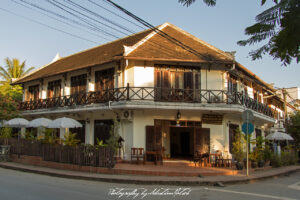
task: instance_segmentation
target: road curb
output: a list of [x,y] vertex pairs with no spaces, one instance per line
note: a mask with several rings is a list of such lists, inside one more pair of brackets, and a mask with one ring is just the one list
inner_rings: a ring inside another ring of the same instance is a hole
[[221,183],[225,185],[239,184],[244,183],[254,182],[256,181],[268,179],[285,175],[293,173],[300,170],[299,168],[297,169],[293,169],[275,174],[257,177],[246,178],[233,180],[229,180],[223,181],[225,180],[204,181],[198,180],[200,181],[193,181],[171,180],[173,181],[167,180],[168,181],[160,180],[146,180],[130,179],[116,178],[94,177],[75,175],[71,175],[67,174],[57,173],[41,170],[31,169],[19,167],[5,165],[0,163],[0,167],[5,169],[9,169],[19,171],[39,174],[44,175],[52,176],[62,178],[77,179],[79,180],[96,181],[114,183],[134,184],[151,185],[173,185],[196,186],[213,186],[217,184],[217,183]]

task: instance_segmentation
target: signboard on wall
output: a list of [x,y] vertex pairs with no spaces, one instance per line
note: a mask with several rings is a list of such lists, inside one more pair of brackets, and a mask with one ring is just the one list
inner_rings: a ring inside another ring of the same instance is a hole
[[221,125],[223,120],[223,115],[211,114],[203,114],[202,117],[202,123],[209,124],[214,124]]

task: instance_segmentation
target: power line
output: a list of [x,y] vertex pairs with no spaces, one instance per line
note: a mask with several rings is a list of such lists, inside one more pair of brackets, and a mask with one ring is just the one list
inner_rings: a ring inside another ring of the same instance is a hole
[[82,37],[80,36],[74,35],[76,34],[69,33],[65,31],[59,29],[48,25],[32,19],[18,14],[13,12],[0,7],[0,9],[6,12],[11,14],[22,18],[32,22],[44,26],[53,30],[55,30],[66,34],[79,39],[87,41],[92,43],[99,44],[99,43]]
[[[103,31],[99,30],[100,29],[91,25],[84,24],[75,20],[71,19],[67,17],[52,11],[48,9],[46,9],[35,4],[24,0],[19,0],[26,4],[36,8],[43,11],[51,14],[67,21],[69,21],[77,25],[83,26],[91,30],[100,33],[98,32],[103,33]],[[102,38],[104,38],[109,41],[110,40],[104,37]]]
[[130,33],[135,33],[135,32],[127,28],[126,27],[119,24],[107,18],[102,16],[103,15],[99,15],[99,14],[92,11],[74,2],[70,0],[63,0],[66,2],[74,6],[76,6],[76,7],[89,13],[107,22],[114,25],[115,26],[124,30]]
[[163,37],[167,39],[174,44],[176,44],[176,45],[197,56],[198,57],[205,57],[209,60],[212,61],[212,60],[209,56],[203,55],[197,51],[173,37],[161,30],[155,27],[149,23],[135,15],[119,5],[115,3],[110,0],[103,0],[105,3],[105,1],[126,14],[134,19],[140,23],[156,32]]
[[136,23],[129,20],[124,17],[123,17],[120,15],[108,9],[103,6],[102,6],[99,4],[91,0],[88,0],[89,2],[101,8],[114,15],[134,25],[142,29],[143,29],[145,28],[141,26]]
[[[83,21],[91,26],[95,27],[100,30],[107,35],[111,36],[117,39],[119,38],[119,37],[102,28],[101,29],[96,25],[88,20],[73,13],[74,12],[79,14],[102,25],[114,30],[121,33],[125,35],[127,35],[127,34],[119,30],[118,30],[111,26],[101,22],[76,10],[59,2],[55,0],[44,0],[51,4],[66,12],[75,17]],[[70,10],[72,11],[69,11]]]
[[[110,41],[110,40],[104,37],[94,33],[88,31],[79,27],[73,25],[69,23],[64,21],[51,16],[42,12],[25,5],[21,3],[16,1],[17,0],[11,0],[11,1],[28,9],[36,12],[46,16],[50,18],[51,19],[55,20],[68,25],[69,26],[80,30],[88,33],[97,37],[101,38],[105,40]],[[40,7],[38,9],[45,11],[52,14],[64,19],[68,21],[70,21],[74,23],[74,20],[72,20],[70,19],[55,13],[50,12],[52,11],[47,11],[47,10]],[[22,1],[24,3],[30,3],[28,2],[24,2],[23,0],[19,0]],[[75,24],[81,23],[79,22],[75,21],[76,23]],[[34,5],[31,6],[35,7]],[[82,24],[80,25],[85,25],[83,24]]]

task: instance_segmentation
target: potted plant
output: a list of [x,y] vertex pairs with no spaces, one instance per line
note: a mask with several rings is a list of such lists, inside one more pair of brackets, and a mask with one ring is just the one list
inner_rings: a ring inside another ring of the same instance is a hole
[[9,146],[8,139],[11,138],[11,132],[12,132],[11,128],[7,127],[2,127],[4,128],[1,128],[0,132],[0,136],[3,140],[3,145],[0,145],[0,160],[7,161],[9,156],[10,144]]
[[250,153],[249,154],[249,159],[251,162],[251,166],[252,168],[256,168],[258,164],[257,165],[258,161],[257,163],[258,159],[258,149],[256,148]]
[[236,166],[237,170],[242,170],[243,168],[243,161],[245,154],[244,150],[244,146],[245,142],[244,141],[244,137],[242,137],[242,133],[241,133],[240,129],[237,129],[236,131],[234,143],[233,141],[232,146],[233,144],[232,152],[233,158],[234,158],[236,162]]

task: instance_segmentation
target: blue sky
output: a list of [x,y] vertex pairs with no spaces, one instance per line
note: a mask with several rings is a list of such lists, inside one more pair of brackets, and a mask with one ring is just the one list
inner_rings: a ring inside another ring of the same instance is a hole
[[[121,5],[143,19],[154,25],[158,25],[165,22],[169,22],[177,26],[224,51],[237,51],[236,57],[237,61],[244,65],[268,83],[274,83],[278,87],[287,87],[300,86],[300,64],[293,63],[287,67],[281,66],[280,60],[275,60],[266,54],[261,60],[254,61],[248,56],[248,52],[259,46],[253,46],[241,47],[236,44],[237,40],[245,39],[244,28],[254,23],[254,17],[259,13],[273,4],[271,2],[263,7],[259,5],[260,0],[225,0],[227,1],[218,0],[217,7],[208,7],[200,0],[188,8],[182,6],[175,0],[115,0],[115,2]],[[26,60],[27,66],[31,66],[40,67],[50,62],[58,51],[61,56],[66,56],[95,46],[108,41],[86,32],[61,23],[19,5],[10,0],[1,0],[0,8],[8,10],[30,18],[51,26],[96,42],[94,43],[76,38],[29,21],[6,12],[0,9],[0,66],[4,65],[3,59],[7,57],[16,58],[22,60]],[[84,0],[74,0],[74,2],[78,2],[92,10],[135,31],[140,31],[141,29],[121,19],[111,15],[98,7]],[[28,0],[50,9],[53,7],[41,0]],[[100,0],[93,0],[115,12],[119,12]],[[114,39],[106,36],[110,40]],[[120,34],[117,36],[125,36]]]

